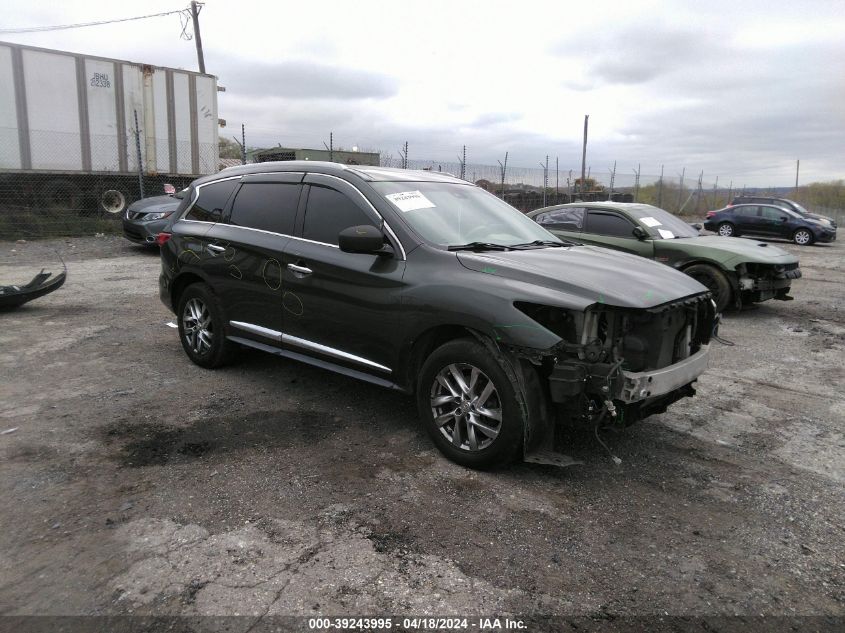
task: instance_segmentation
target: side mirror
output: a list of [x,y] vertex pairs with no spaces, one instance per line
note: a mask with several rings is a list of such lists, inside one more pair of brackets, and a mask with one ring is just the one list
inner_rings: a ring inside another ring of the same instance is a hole
[[341,251],[351,253],[376,254],[383,251],[385,244],[385,238],[381,229],[371,225],[360,225],[347,228],[341,231],[338,236],[338,244]]
[[781,222],[787,222],[789,218],[786,216],[781,216],[780,219]]
[[635,237],[640,240],[644,240],[648,238],[649,234],[640,226],[635,226],[632,232]]

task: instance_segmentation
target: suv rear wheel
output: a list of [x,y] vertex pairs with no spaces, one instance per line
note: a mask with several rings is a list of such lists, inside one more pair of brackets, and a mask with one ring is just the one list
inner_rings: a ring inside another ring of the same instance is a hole
[[514,460],[522,447],[525,422],[523,408],[517,399],[518,385],[509,378],[502,365],[483,345],[471,339],[459,339],[447,343],[436,349],[423,364],[416,390],[419,413],[428,433],[439,450],[448,458],[466,467],[483,468],[504,465]]
[[234,345],[225,338],[223,313],[218,300],[205,283],[194,283],[186,288],[180,296],[177,313],[178,317],[178,329],[183,348],[188,356],[195,364],[207,368],[217,368],[231,361]]
[[734,225],[728,222],[724,222],[718,225],[718,234],[721,236],[730,237],[738,235],[734,226]]

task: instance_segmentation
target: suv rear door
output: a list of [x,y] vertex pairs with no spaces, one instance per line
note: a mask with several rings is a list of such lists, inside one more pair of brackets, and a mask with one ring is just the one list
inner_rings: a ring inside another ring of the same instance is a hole
[[301,194],[303,173],[290,172],[244,175],[222,220],[206,234],[207,249],[211,255],[204,267],[210,278],[215,292],[220,298],[228,325],[232,334],[264,343],[279,345],[283,328],[282,299],[282,253],[293,232]]
[[347,253],[339,250],[337,236],[342,229],[367,224],[381,227],[383,221],[358,189],[340,178],[319,174],[307,174],[303,198],[308,199],[297,223],[297,236],[289,242],[282,261],[283,271],[284,346],[293,351],[319,357],[325,361],[389,378],[396,359],[401,289],[405,266],[404,255],[399,244],[394,243],[394,256]]

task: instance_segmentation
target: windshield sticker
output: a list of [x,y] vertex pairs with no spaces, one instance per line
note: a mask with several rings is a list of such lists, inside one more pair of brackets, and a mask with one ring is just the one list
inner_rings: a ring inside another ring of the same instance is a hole
[[433,208],[437,206],[424,196],[419,190],[388,194],[385,197],[403,212],[413,211],[418,209]]
[[663,224],[656,219],[652,217],[644,217],[639,220],[648,227],[655,227],[660,226]]
[[660,229],[658,229],[659,235],[660,233],[661,238],[666,239],[671,239],[675,238],[675,236],[673,232],[668,230]]

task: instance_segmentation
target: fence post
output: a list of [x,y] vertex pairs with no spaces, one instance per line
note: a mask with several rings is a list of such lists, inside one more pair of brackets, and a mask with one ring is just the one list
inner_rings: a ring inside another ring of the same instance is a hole
[[245,145],[245,124],[242,124],[242,131],[241,148],[241,152],[242,164],[245,165],[247,161]]
[[136,152],[138,164],[138,177],[140,194],[141,198],[145,198],[144,184],[143,179],[143,172],[142,157],[140,137],[140,131],[138,125],[138,121],[137,110],[133,110],[135,130],[134,134],[135,136]]
[[505,157],[504,163],[497,160],[499,162],[501,174],[501,196],[504,201],[505,197],[505,180],[507,165],[508,156],[508,152],[506,152]]
[[661,169],[660,176],[658,184],[657,207],[662,208],[663,179],[664,173],[664,165],[661,165]]
[[678,197],[678,213],[680,213],[682,209],[683,193],[683,187],[685,175],[685,167],[684,167],[680,176],[679,192]]

